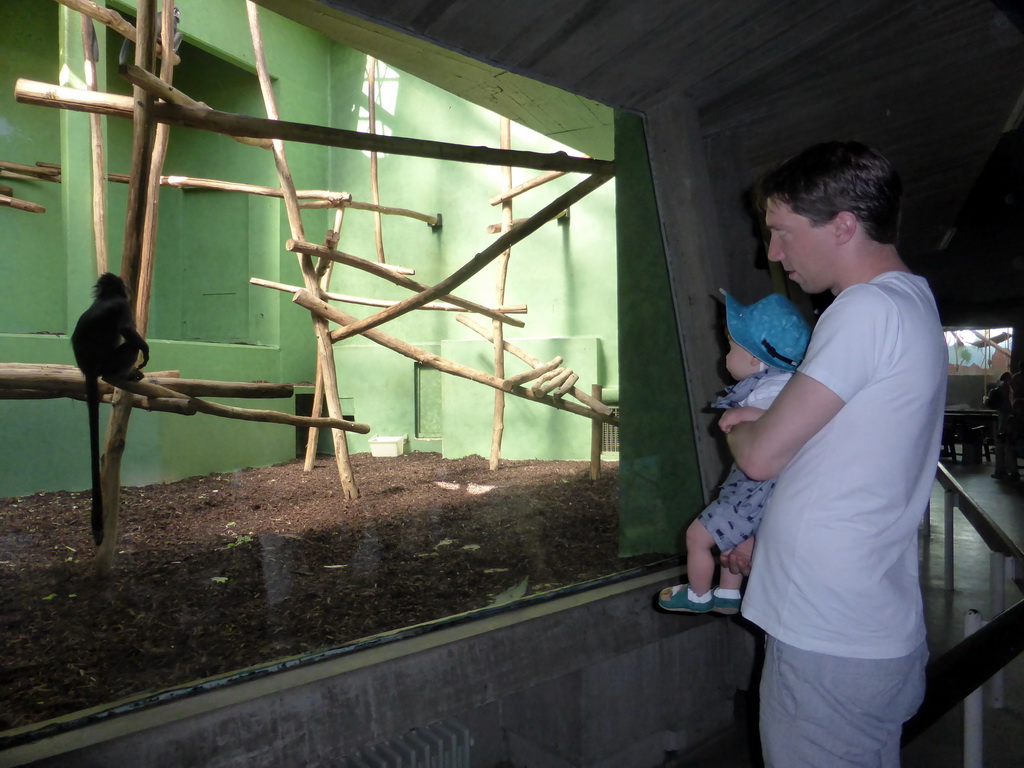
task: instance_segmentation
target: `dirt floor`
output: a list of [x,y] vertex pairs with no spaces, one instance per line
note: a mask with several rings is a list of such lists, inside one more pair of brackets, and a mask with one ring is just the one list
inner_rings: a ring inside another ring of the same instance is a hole
[[365,637],[622,571],[658,558],[617,558],[617,464],[604,463],[601,480],[592,482],[587,462],[504,461],[495,473],[480,456],[448,461],[428,452],[392,458],[352,456],[361,498],[345,503],[333,457],[319,457],[312,473],[303,473],[300,462],[122,490],[120,538],[113,574],[101,581],[93,574],[88,492],[46,493],[0,500],[0,731],[281,658],[341,645]]

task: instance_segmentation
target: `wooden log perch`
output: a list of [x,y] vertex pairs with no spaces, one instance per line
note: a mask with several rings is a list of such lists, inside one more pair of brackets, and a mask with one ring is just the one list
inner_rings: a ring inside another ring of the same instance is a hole
[[[552,397],[538,395],[523,387],[512,385],[492,374],[474,369],[437,356],[377,329],[372,329],[362,333],[366,338],[427,366],[507,392],[512,395],[544,404],[554,408],[608,423],[618,424],[617,417],[599,412],[591,408]],[[328,305],[303,289],[294,296],[295,303],[334,322],[341,324],[355,322],[356,318]]]
[[0,206],[4,206],[23,211],[34,213],[44,213],[46,209],[42,205],[6,195],[0,195]]
[[[117,12],[98,5],[90,0],[56,0],[58,3],[100,22],[133,42],[138,42],[136,27],[129,23]],[[180,60],[176,53],[172,52],[170,57],[173,64],[179,64]],[[163,57],[163,52],[158,40],[156,46],[157,55]]]
[[539,390],[539,394],[550,394],[555,390],[559,389],[568,382],[571,377],[575,375],[570,369],[562,369],[554,372],[552,376],[537,384],[534,388]]
[[[614,162],[571,156],[563,152],[545,154],[519,150],[505,150],[410,138],[370,134],[335,128],[234,114],[207,108],[162,103],[154,105],[154,118],[161,122],[236,136],[294,141],[357,150],[382,152],[397,155],[482,164],[607,175],[614,175]],[[96,93],[19,78],[15,86],[17,102],[127,117],[123,104],[132,98],[106,93]]]
[[[568,394],[593,409],[606,415],[612,414],[612,408],[599,400],[574,387]],[[504,349],[534,368],[542,364],[539,360],[520,348],[504,340]],[[491,330],[482,326],[467,316],[459,315],[456,319],[461,323],[486,339],[493,342],[493,335]]]
[[567,174],[563,171],[551,171],[535,177],[492,198],[488,201],[490,205],[495,206],[511,200],[527,191],[531,190]]
[[[487,225],[486,230],[488,234],[498,234],[504,231],[506,231],[502,223],[493,224]],[[568,217],[569,213],[568,209],[553,217],[556,220],[563,219]],[[524,218],[520,218],[518,219],[513,219],[512,224],[513,226],[521,224],[529,220]]]
[[505,252],[537,230],[571,204],[578,201],[608,181],[609,176],[590,176],[540,210],[525,222],[512,228],[446,278],[417,294],[375,314],[357,321],[340,330],[339,339],[356,335],[394,319],[428,302],[443,296],[464,283]]
[[402,216],[419,220],[424,222],[433,227],[437,227],[440,221],[440,216],[426,214],[406,209],[380,205],[376,204],[356,201],[350,199],[342,205],[347,208],[376,212],[384,214]]
[[570,371],[571,375],[551,394],[556,397],[561,397],[567,394],[571,393],[579,379],[579,375]]
[[394,282],[394,276],[410,275],[415,274],[415,270],[390,264],[383,264],[365,259],[321,245],[289,238],[286,242],[285,246],[287,250],[303,255],[340,263],[366,271]]
[[[358,297],[326,291],[320,291],[324,299],[360,305],[383,307],[391,306],[398,302],[365,297]],[[303,288],[298,286],[252,277],[249,282],[251,284],[293,294]],[[454,304],[443,302],[431,302],[419,308],[426,310],[463,312],[464,308]],[[514,313],[522,314],[527,312],[527,305],[510,305],[489,309],[493,311],[507,314]]]
[[[118,69],[121,76],[134,85],[141,88],[154,97],[162,99],[167,102],[207,110],[211,109],[207,104],[193,99],[155,75],[134,65],[124,65]],[[252,138],[241,136],[229,136],[237,142],[266,149],[272,149],[272,141],[268,139]]]
[[[554,370],[560,366],[563,361],[562,356],[557,356],[549,362],[527,370],[515,375],[506,378],[505,381],[509,386],[519,386],[542,376]],[[508,352],[508,342],[503,342]]]
[[[416,291],[426,290],[428,286],[413,280],[394,271],[392,265],[380,264],[311,243],[289,240],[286,244],[287,250],[334,261],[368,272],[406,289]],[[484,306],[447,293],[436,298],[460,306],[465,310],[479,314],[519,327],[525,327],[524,322]],[[332,331],[331,338],[332,342],[339,340],[341,336]]]
[[16,99],[19,103],[23,103],[126,118],[132,118],[134,113],[133,98],[129,96],[102,92],[94,92],[35,81],[20,77],[16,82],[15,91]]
[[[189,400],[195,404],[199,412],[222,417],[251,421],[277,423],[294,426],[325,428],[332,428],[366,434],[370,431],[369,425],[352,422],[346,420],[327,418],[307,417],[267,410],[247,409],[215,403],[193,397]],[[164,397],[174,399],[179,393],[164,386],[160,386],[145,379],[137,382],[116,381],[116,386],[138,395],[154,398]]]
[[50,167],[33,166],[20,164],[7,161],[0,161],[0,170],[16,174],[22,178],[26,177],[31,179],[55,182],[59,183],[61,180],[61,170]]

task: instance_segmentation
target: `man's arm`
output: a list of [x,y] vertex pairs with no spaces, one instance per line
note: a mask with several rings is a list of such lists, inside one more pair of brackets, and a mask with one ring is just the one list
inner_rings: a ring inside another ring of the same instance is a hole
[[757,420],[740,423],[733,426],[726,437],[735,463],[753,480],[766,480],[778,475],[806,443],[832,419],[845,405],[844,401],[829,388],[812,378],[797,372],[786,385],[769,409]]

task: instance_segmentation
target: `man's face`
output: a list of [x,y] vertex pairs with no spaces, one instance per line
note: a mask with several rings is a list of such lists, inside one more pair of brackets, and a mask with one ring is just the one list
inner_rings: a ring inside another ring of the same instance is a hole
[[788,277],[795,282],[807,293],[819,293],[833,287],[835,280],[832,274],[832,250],[834,242],[829,224],[817,227],[807,218],[794,212],[784,203],[769,199],[766,211],[765,221],[770,233],[768,259],[779,263],[786,272]]

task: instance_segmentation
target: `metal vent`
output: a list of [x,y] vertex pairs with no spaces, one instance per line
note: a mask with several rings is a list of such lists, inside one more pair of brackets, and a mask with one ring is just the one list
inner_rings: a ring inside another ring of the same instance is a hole
[[[602,422],[601,447],[602,453],[618,453],[620,449],[619,446],[619,426]],[[617,418],[619,414],[619,407],[613,407],[612,412]]]
[[468,729],[455,720],[450,719],[420,728],[414,729],[398,737],[371,746],[331,763],[332,768],[471,768],[470,757],[471,738]]

